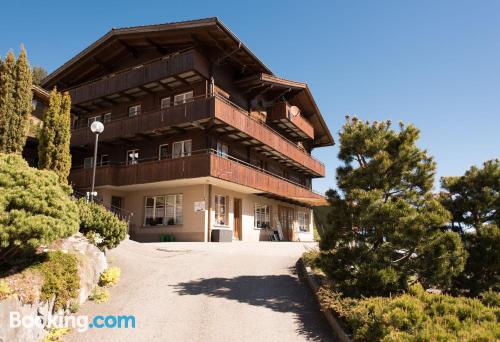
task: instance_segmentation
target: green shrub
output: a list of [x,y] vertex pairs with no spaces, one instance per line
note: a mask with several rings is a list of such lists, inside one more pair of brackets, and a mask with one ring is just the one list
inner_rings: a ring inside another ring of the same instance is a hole
[[0,283],[0,300],[2,300],[10,296],[13,292],[12,290],[6,281],[1,280]]
[[318,265],[320,258],[320,251],[318,250],[313,249],[303,253],[302,258],[303,261],[306,266],[314,267],[318,266]]
[[88,202],[84,199],[80,199],[78,202],[78,206],[80,214],[80,231],[92,241],[101,249],[108,248],[115,248],[121,241],[125,239],[127,232],[127,224],[119,219],[111,212],[107,210],[102,205]]
[[51,252],[48,252],[45,260],[32,266],[31,269],[42,274],[44,280],[41,291],[41,300],[46,301],[50,300],[55,295],[55,302],[54,306],[56,310],[64,307],[73,299],[77,298],[80,284],[80,278],[78,274],[77,261],[76,257],[72,254],[64,253],[60,251],[55,251]]
[[50,171],[43,171],[32,168],[18,155],[0,154],[0,263],[5,262],[21,252],[31,252],[40,245],[47,245],[57,239],[70,236],[78,231],[79,224],[78,209],[75,203],[69,197],[71,189],[68,185],[60,184],[56,174]]
[[500,293],[492,290],[491,289],[487,291],[482,293],[481,292],[480,298],[481,296],[481,300],[485,305],[493,307],[500,307]]
[[410,288],[408,293],[392,297],[373,297],[357,299],[343,297],[327,288],[323,288],[318,292],[323,306],[334,311],[345,320],[352,331],[354,341],[492,341],[500,339],[499,307],[487,307],[478,299],[426,293],[419,283]]
[[117,284],[120,278],[121,274],[121,269],[118,267],[110,267],[103,272],[100,277],[100,283],[99,281],[100,286],[107,287],[113,286],[113,285]]
[[79,311],[80,309],[80,305],[78,301],[76,300],[70,303],[69,309],[71,313],[75,313]]
[[44,339],[43,342],[58,342],[62,341],[62,337],[68,333],[70,331],[69,328],[52,328],[48,333]]
[[108,290],[104,288],[97,286],[91,292],[88,298],[89,300],[94,301],[97,303],[104,303],[108,301],[110,297],[110,294]]

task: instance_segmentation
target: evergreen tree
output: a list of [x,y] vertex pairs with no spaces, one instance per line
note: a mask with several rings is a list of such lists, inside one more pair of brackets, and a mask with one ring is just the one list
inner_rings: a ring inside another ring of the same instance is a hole
[[56,132],[59,127],[58,117],[61,110],[61,106],[62,98],[55,87],[50,94],[49,104],[44,112],[42,122],[42,127],[39,132],[38,143],[38,153],[39,161],[38,163],[39,169],[45,169],[52,170],[54,163],[54,157],[56,154],[56,148],[55,144]]
[[52,161],[53,165],[51,169],[57,173],[61,181],[62,182],[66,183],[70,172],[71,166],[70,141],[71,133],[71,99],[69,93],[64,93],[61,98],[61,104],[57,122],[58,122],[58,128],[55,133],[54,142],[55,149],[54,150],[55,154],[53,156]]
[[14,100],[13,96],[15,87],[15,58],[13,52],[9,51],[5,60],[0,66],[0,152],[9,152],[11,148],[10,143],[8,140],[9,136],[11,118],[14,116]]
[[13,96],[14,104],[14,110],[7,136],[9,147],[8,153],[14,153],[21,154],[26,142],[29,125],[29,119],[32,109],[32,74],[24,47],[23,46],[15,64],[14,73],[15,84]]
[[451,229],[460,233],[469,254],[464,272],[454,282],[457,292],[466,292],[473,296],[492,288],[500,291],[500,230],[500,160],[491,160],[485,162],[482,168],[472,166],[463,176],[455,177],[442,177],[441,183],[444,190],[440,195],[442,204],[453,214],[450,224]]
[[70,141],[71,131],[71,100],[68,93],[62,95],[54,88],[50,94],[49,105],[45,110],[43,118],[43,124],[39,134],[39,143],[38,147],[39,163],[39,168],[55,171],[58,175],[61,182],[66,183],[71,167]]
[[331,208],[328,218],[329,224],[320,244],[324,269],[331,277],[338,290],[349,296],[372,295],[385,295],[406,289],[412,282],[419,281],[425,285],[448,288],[453,277],[462,271],[466,256],[458,234],[451,232],[443,232],[441,228],[451,216],[431,192],[435,173],[435,163],[425,150],[420,150],[416,145],[420,132],[413,126],[400,124],[400,131],[392,130],[390,122],[370,123],[348,117],[340,135],[340,145],[339,158],[344,164],[337,169],[338,190],[328,190],[327,195]]
[[32,69],[33,79],[33,84],[37,85],[41,85],[43,79],[47,77],[48,73],[46,69],[42,67],[36,66],[35,65]]

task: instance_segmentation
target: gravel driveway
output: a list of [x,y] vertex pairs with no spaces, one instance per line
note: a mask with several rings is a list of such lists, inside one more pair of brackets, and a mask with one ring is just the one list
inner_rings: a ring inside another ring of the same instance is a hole
[[118,285],[112,288],[110,301],[102,304],[86,303],[77,314],[84,315],[136,315],[136,329],[90,329],[83,333],[73,332],[65,337],[65,341],[271,341],[327,341],[333,338],[308,288],[295,275],[295,263],[306,249],[315,247],[315,243],[262,242],[258,243],[235,242],[231,243],[156,243],[142,244],[131,241],[125,241],[108,255],[112,265],[122,267],[122,277]]

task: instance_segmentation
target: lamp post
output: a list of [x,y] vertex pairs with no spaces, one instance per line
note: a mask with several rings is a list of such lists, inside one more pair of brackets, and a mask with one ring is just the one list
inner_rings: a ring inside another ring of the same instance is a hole
[[92,181],[90,197],[90,200],[92,203],[96,194],[94,191],[95,183],[96,166],[97,162],[98,138],[100,133],[101,134],[104,130],[104,124],[99,121],[94,121],[91,125],[90,130],[91,128],[91,132],[95,134],[95,140],[94,155],[93,162]]

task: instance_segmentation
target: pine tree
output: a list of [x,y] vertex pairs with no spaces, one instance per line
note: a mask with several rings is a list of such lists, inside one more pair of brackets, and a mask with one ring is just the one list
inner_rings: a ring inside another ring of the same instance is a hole
[[13,97],[15,86],[15,58],[13,52],[9,51],[5,60],[1,65],[0,72],[0,152],[9,152],[11,149],[10,143],[8,139],[10,130],[11,120],[14,115],[14,97]]
[[59,127],[58,117],[61,110],[61,106],[62,98],[55,87],[50,94],[49,104],[44,112],[42,122],[42,127],[39,132],[38,143],[38,153],[39,161],[38,163],[39,169],[45,169],[52,170],[54,163],[54,157],[56,154],[56,149],[55,142],[56,132]]
[[14,67],[14,78],[15,82],[13,95],[14,107],[13,115],[11,119],[7,137],[8,148],[7,153],[14,153],[21,154],[26,142],[29,125],[29,119],[32,109],[32,74],[24,47],[23,46]]
[[329,190],[327,194],[331,207],[328,217],[329,226],[320,243],[323,254],[324,269],[329,274],[338,290],[349,296],[384,295],[404,290],[414,281],[419,281],[428,286],[449,287],[453,277],[462,271],[466,256],[459,236],[452,232],[443,232],[441,228],[449,219],[450,215],[431,192],[434,180],[435,163],[425,150],[420,150],[416,145],[420,132],[413,126],[400,124],[400,131],[392,130],[390,122],[364,122],[348,117],[340,135],[340,145],[339,158],[344,164],[337,169],[337,179],[339,191]]
[[71,99],[69,93],[63,93],[61,100],[61,105],[58,117],[58,129],[56,130],[54,139],[55,153],[52,159],[52,170],[58,174],[61,182],[67,182],[71,166],[70,142],[71,132]]
[[474,296],[491,288],[497,291],[500,290],[500,238],[500,160],[489,160],[484,163],[482,169],[474,166],[467,170],[464,175],[457,177],[442,177],[441,182],[443,190],[440,195],[441,203],[452,213],[452,217],[449,228],[460,233],[469,256],[464,271],[454,282],[456,292],[465,292]]

